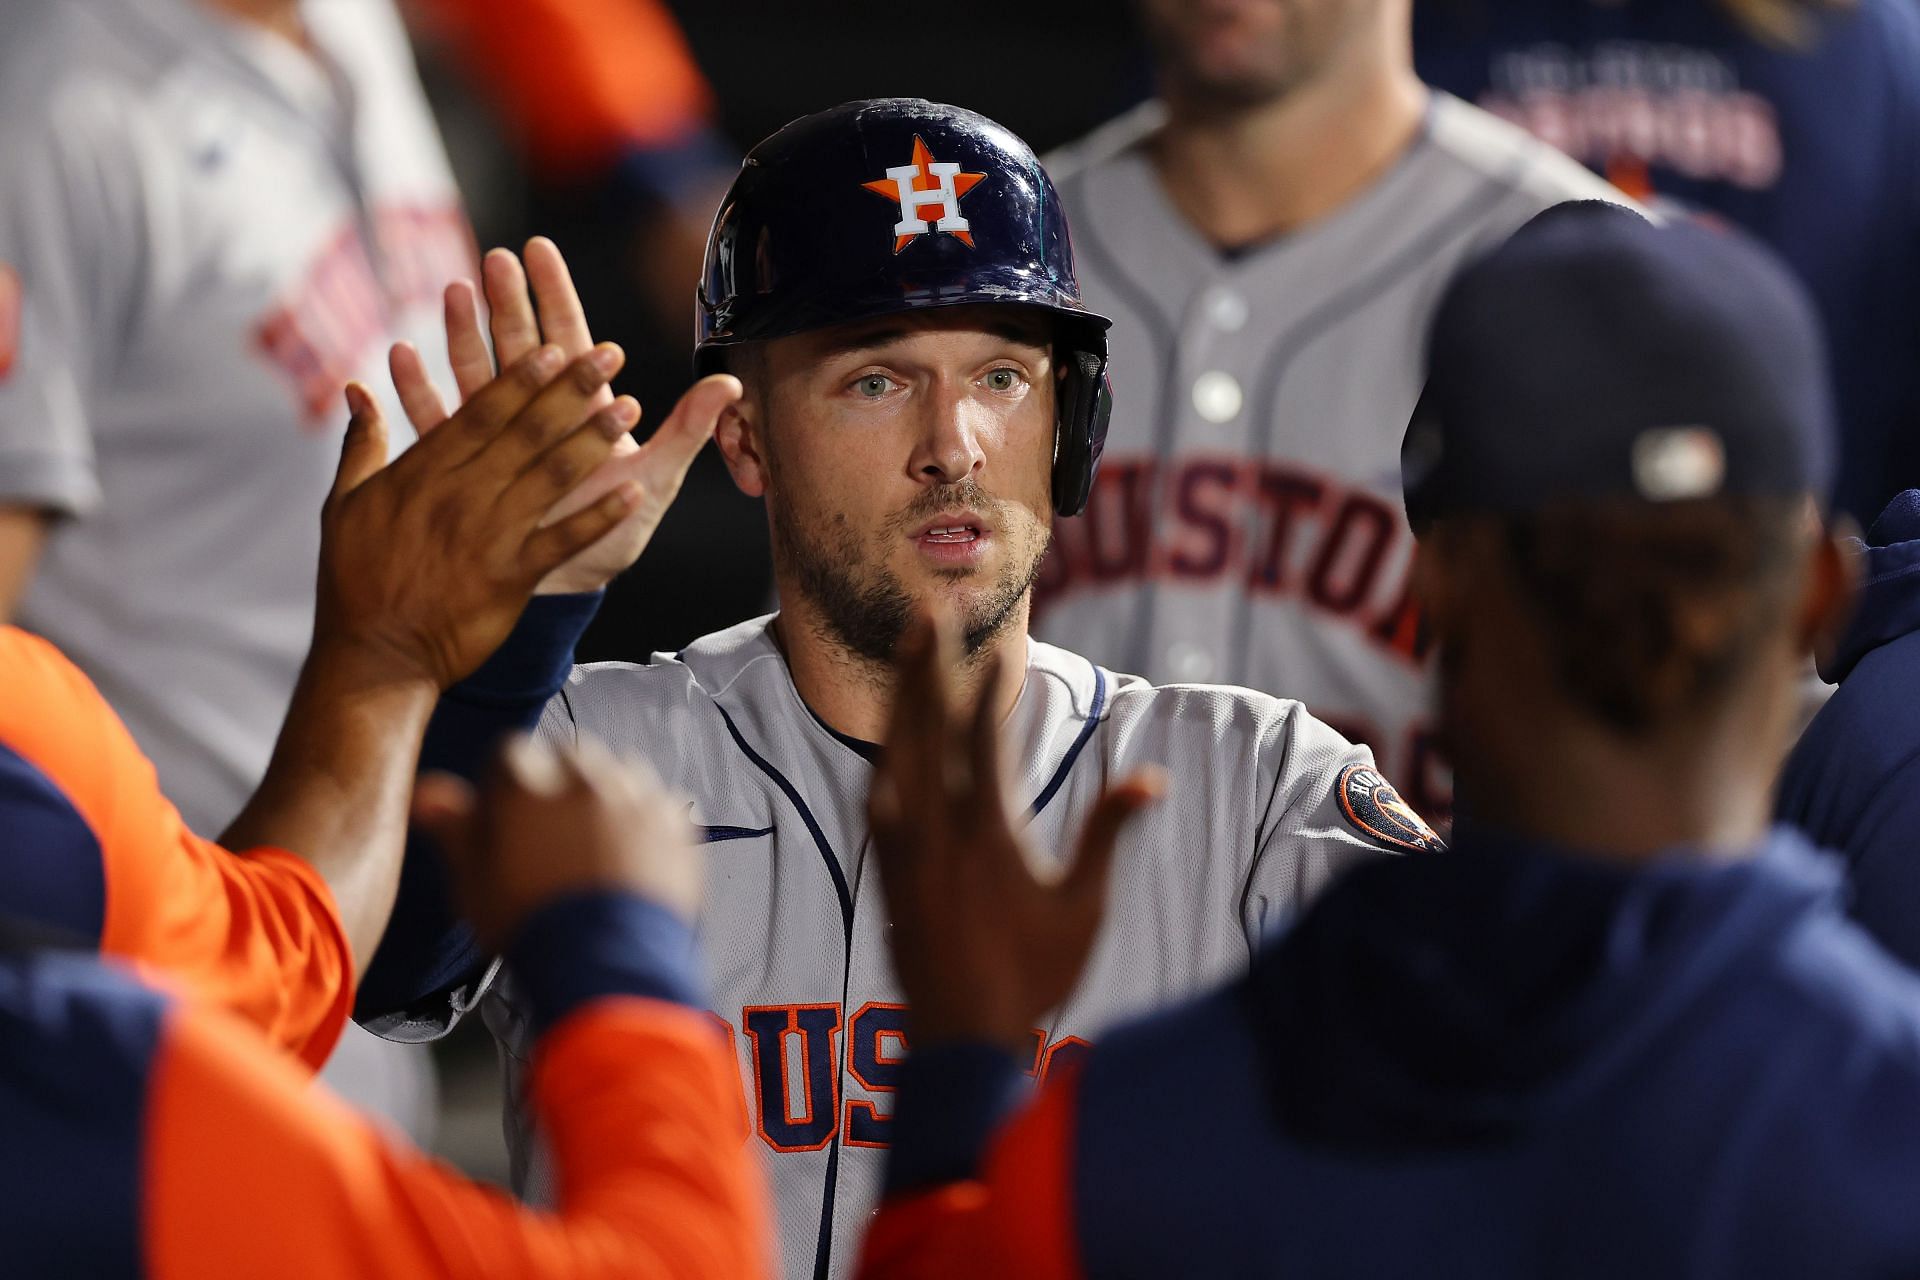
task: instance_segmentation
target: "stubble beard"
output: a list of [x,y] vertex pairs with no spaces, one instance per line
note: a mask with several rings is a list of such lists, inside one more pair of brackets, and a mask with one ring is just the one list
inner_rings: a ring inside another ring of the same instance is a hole
[[[860,536],[844,523],[818,529],[801,520],[769,494],[775,564],[816,611],[827,640],[870,665],[890,663],[917,605],[900,578],[882,564],[873,564]],[[974,657],[1008,628],[1038,576],[1051,535],[1044,530],[1037,547],[1024,560],[1012,555],[989,590],[970,602],[960,620],[964,656]],[[970,480],[929,492],[887,522],[880,541],[886,546],[922,520],[961,505],[985,513],[1004,512],[1013,505],[989,498]],[[938,580],[959,583],[975,575],[961,571],[936,571]],[[1010,533],[1008,521],[997,521],[1000,537]]]

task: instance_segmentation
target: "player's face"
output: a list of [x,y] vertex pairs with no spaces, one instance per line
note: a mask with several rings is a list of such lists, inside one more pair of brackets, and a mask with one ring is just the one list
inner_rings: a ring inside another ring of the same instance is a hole
[[968,306],[924,311],[773,341],[764,349],[757,392],[768,475],[766,490],[781,591],[802,593],[837,640],[865,658],[887,659],[915,606],[943,597],[962,624],[970,652],[1027,617],[1028,593],[1050,538],[1055,375],[1046,320],[1016,307]]
[[1312,79],[1332,61],[1342,42],[1376,12],[1382,0],[1140,0],[1141,16],[1162,74],[1187,95],[1229,104],[1252,105],[1269,102]]

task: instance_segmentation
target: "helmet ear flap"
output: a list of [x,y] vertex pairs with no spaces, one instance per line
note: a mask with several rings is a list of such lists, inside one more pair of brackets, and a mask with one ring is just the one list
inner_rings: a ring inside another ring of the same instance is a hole
[[1112,411],[1112,398],[1104,353],[1085,349],[1062,351],[1064,374],[1058,389],[1055,451],[1051,485],[1053,506],[1057,515],[1071,518],[1085,509],[1102,453]]

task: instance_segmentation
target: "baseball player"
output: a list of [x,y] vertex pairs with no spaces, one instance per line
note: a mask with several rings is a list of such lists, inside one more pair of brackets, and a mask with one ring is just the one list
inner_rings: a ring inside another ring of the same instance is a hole
[[[766,498],[782,609],[641,665],[612,662],[568,671],[572,640],[594,607],[591,595],[538,600],[503,650],[441,707],[425,758],[466,770],[497,728],[522,717],[559,742],[596,738],[646,758],[689,797],[706,842],[708,897],[700,928],[716,983],[713,1008],[735,1045],[752,1116],[750,1138],[771,1162],[785,1275],[847,1275],[875,1200],[908,1033],[908,1014],[886,955],[887,918],[875,888],[865,801],[893,682],[888,660],[912,611],[939,603],[958,618],[966,682],[977,687],[997,654],[1018,670],[987,702],[1009,743],[1011,788],[1040,857],[1058,859],[1110,780],[1152,763],[1171,770],[1166,801],[1131,829],[1116,855],[1112,917],[1082,980],[1028,1029],[1024,1068],[1035,1077],[1059,1071],[1114,1022],[1241,970],[1262,933],[1346,866],[1388,852],[1436,848],[1432,832],[1403,807],[1368,755],[1291,702],[1244,690],[1150,684],[1027,637],[1029,587],[1052,528],[1084,503],[1107,428],[1106,320],[1081,305],[1065,220],[1046,174],[1021,140],[978,114],[918,100],[854,102],[792,123],[753,149],[715,219],[698,306],[699,367],[736,373],[746,394],[721,417],[717,441],[739,486]],[[359,1009],[391,1036],[433,1035],[470,1006],[493,973],[434,898],[432,861],[411,858],[394,924],[369,975]],[[494,982],[484,1015],[506,1050],[517,1185],[536,1198],[552,1194],[551,1175],[521,1105],[529,1021],[512,975]]]
[[[1769,827],[1769,785],[1798,713],[1797,671],[1806,647],[1845,619],[1850,593],[1838,550],[1805,515],[1829,492],[1835,435],[1815,311],[1782,266],[1741,241],[1587,202],[1546,214],[1452,285],[1435,318],[1431,383],[1407,435],[1406,480],[1464,805],[1448,856],[1362,866],[1321,896],[1236,984],[1111,1036],[997,1135],[988,1130],[1019,1076],[1018,1030],[1083,948],[1081,918],[1035,905],[1083,895],[1038,885],[1007,851],[1013,834],[972,784],[990,742],[941,742],[951,717],[930,672],[909,675],[918,714],[898,718],[875,790],[876,849],[920,1042],[899,1094],[888,1198],[864,1255],[866,1280],[1117,1277],[1808,1277],[1850,1280],[1920,1273],[1920,983],[1842,916],[1840,870],[1789,830]],[[1525,447],[1544,422],[1559,428],[1559,449]]]
[[1301,699],[1351,739],[1367,743],[1420,812],[1443,817],[1451,793],[1429,721],[1428,653],[1408,585],[1411,542],[1402,526],[1396,459],[1400,435],[1423,380],[1420,341],[1436,298],[1453,273],[1545,206],[1611,190],[1547,145],[1416,80],[1408,55],[1409,0],[1333,0],[1312,6],[1265,0],[1226,6],[1139,0],[1158,75],[1159,97],[1047,160],[1071,219],[1087,304],[1113,316],[1115,410],[1106,458],[1083,519],[1061,528],[1035,591],[1036,635],[1153,680],[1229,682]]
[[384,466],[389,439],[368,392],[354,383],[347,398],[358,406],[323,515],[315,635],[267,775],[219,844],[192,833],[156,784],[154,768],[84,674],[44,638],[0,624],[0,918],[33,924],[71,949],[97,951],[245,1017],[268,1038],[318,1068],[347,1024],[356,975],[373,956],[393,901],[419,745],[438,695],[500,643],[543,574],[596,542],[628,517],[629,494],[616,490],[544,527],[552,504],[625,440],[638,406],[600,401],[622,353],[605,345],[567,365],[555,347],[530,354],[467,402],[449,430]]
[[1834,507],[1869,525],[1895,491],[1920,481],[1920,366],[1910,357],[1920,342],[1914,283],[1920,276],[1920,205],[1910,175],[1920,163],[1920,10],[1909,0],[1677,0],[1661,3],[1592,0],[1480,0],[1417,5],[1413,30],[1416,65],[1425,80],[1535,133],[1650,205],[1739,225],[1778,251],[1812,292],[1828,335],[1843,442]]

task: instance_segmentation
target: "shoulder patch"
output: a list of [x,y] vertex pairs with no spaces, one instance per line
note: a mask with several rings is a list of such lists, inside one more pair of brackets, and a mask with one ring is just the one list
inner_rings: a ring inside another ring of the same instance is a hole
[[20,338],[23,303],[23,291],[19,275],[6,263],[0,261],[0,382],[5,382],[14,364]]
[[1347,767],[1340,775],[1336,787],[1340,809],[1349,824],[1366,836],[1391,846],[1417,852],[1444,852],[1445,844],[1417,812],[1401,798],[1395,787],[1374,766],[1355,764]]

